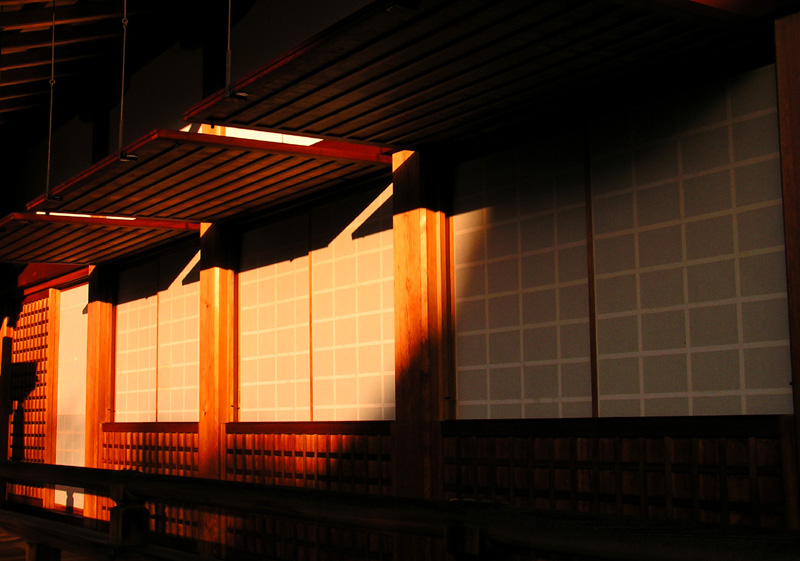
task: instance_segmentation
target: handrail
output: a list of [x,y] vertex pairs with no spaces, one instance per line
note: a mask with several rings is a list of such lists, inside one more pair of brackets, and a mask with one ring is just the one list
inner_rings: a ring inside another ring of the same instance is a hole
[[692,525],[630,518],[536,510],[500,504],[469,501],[450,502],[386,496],[377,496],[175,476],[145,474],[135,471],[7,462],[0,462],[0,478],[32,485],[63,485],[82,488],[100,495],[110,497],[119,504],[149,501],[189,504],[203,508],[295,518],[358,528],[444,538],[450,551],[480,554],[485,545],[490,544],[561,553],[622,560],[667,561],[679,559],[689,561],[741,560],[763,558],[779,561],[800,560],[800,533],[751,528]]

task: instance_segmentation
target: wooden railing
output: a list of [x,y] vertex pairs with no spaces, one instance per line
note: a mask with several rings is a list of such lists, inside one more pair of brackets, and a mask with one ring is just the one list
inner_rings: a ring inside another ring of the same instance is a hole
[[769,531],[750,528],[724,529],[694,525],[690,527],[669,523],[648,524],[642,520],[575,513],[554,513],[499,504],[468,501],[445,502],[260,485],[216,480],[145,474],[138,472],[0,462],[0,479],[40,486],[63,485],[77,487],[115,500],[108,536],[0,509],[0,524],[23,536],[56,548],[82,548],[84,553],[112,555],[116,558],[166,559],[197,558],[177,551],[171,552],[148,545],[147,512],[141,504],[146,500],[182,504],[194,504],[202,508],[292,518],[444,540],[451,554],[483,556],[500,551],[522,549],[621,560],[673,560],[734,561],[747,559],[796,560],[800,537],[797,533]]
[[[226,426],[227,450],[227,480],[323,490],[387,495],[392,493],[391,423],[384,421],[359,422],[300,422],[232,423]],[[272,559],[354,557],[374,560],[393,559],[394,541],[384,534],[345,527],[339,524],[295,520],[288,518],[239,513],[226,516],[225,549],[232,555],[255,555]]]
[[444,498],[490,500],[534,508],[636,516],[644,518],[799,529],[800,523],[793,420],[791,416],[721,416],[705,417],[459,421],[446,422],[441,425]]

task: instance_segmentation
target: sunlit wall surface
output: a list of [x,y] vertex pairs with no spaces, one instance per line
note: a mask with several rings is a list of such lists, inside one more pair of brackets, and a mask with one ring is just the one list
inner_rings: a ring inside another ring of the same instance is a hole
[[361,420],[394,418],[394,303],[391,187],[317,206],[287,218],[271,222],[242,236],[242,260],[239,275],[239,337],[240,421],[307,420]]
[[600,416],[788,413],[792,411],[779,156],[774,67],[769,66],[728,81],[655,101],[590,123],[588,152],[577,134],[557,134],[536,143],[460,165],[456,189],[454,227],[458,413],[461,418],[589,416],[590,410],[588,275],[584,218],[587,191],[591,201]]
[[158,259],[121,271],[119,275],[118,300],[116,311],[116,347],[115,420],[119,422],[174,421],[197,421],[199,405],[199,274],[197,268],[199,253],[195,248],[161,255]]
[[242,263],[239,275],[240,369],[240,419],[244,421],[310,420],[310,395],[309,276],[309,217],[304,214],[284,220],[273,222],[244,234],[242,241]]
[[[57,431],[56,450],[56,463],[62,465],[85,466],[86,385],[87,343],[88,318],[87,314],[88,296],[88,285],[83,285],[78,287],[62,291],[60,296],[58,362]],[[83,495],[72,489],[57,488],[55,495],[57,504],[68,506],[83,509]]]

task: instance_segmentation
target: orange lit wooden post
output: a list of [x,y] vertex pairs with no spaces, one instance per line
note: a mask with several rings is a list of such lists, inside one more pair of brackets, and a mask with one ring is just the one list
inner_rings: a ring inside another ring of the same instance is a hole
[[405,151],[393,154],[395,274],[395,339],[396,417],[394,436],[394,484],[396,494],[422,498],[437,497],[439,476],[435,472],[438,455],[438,422],[447,416],[448,379],[448,356],[447,335],[449,308],[447,284],[448,257],[446,240],[448,236],[446,215],[437,208],[436,194],[440,188],[432,176],[423,176],[419,153]]
[[[60,297],[60,291],[50,288],[48,292],[48,308],[47,315],[48,333],[47,342],[45,400],[44,455],[45,463],[56,463],[58,392],[59,321]],[[44,490],[43,504],[45,508],[52,509],[55,505],[55,494],[54,489],[48,488]]]
[[[86,399],[86,423],[85,466],[90,467],[103,467],[103,423],[113,421],[114,371],[114,304],[113,295],[115,283],[115,275],[105,266],[99,266],[92,269],[89,276],[88,320],[87,331],[88,345],[86,381],[87,392]],[[99,518],[99,506],[97,497],[86,495],[84,513],[86,518],[95,519]]]
[[[0,326],[0,342],[1,346],[0,367],[0,447],[2,460],[7,460],[9,456],[9,426],[12,410],[10,370],[12,358],[11,358],[14,329],[9,324],[10,317],[4,317]],[[5,503],[7,490],[5,481],[0,479],[0,503]]]
[[[784,219],[787,266],[787,282],[790,334],[790,340],[795,430],[795,458],[797,458],[797,444],[800,440],[800,56],[800,12],[775,21],[776,61],[781,154]],[[800,527],[798,484],[795,478],[794,488],[787,500],[791,506],[790,523],[794,529]]]
[[[199,445],[199,477],[224,480],[226,463],[225,424],[233,420],[234,385],[234,280],[232,248],[220,227],[204,223],[201,230],[200,314],[200,383],[199,394],[200,406],[198,431]],[[200,537],[205,554],[214,554],[216,547],[224,537],[223,521],[217,514],[202,512],[200,522]]]

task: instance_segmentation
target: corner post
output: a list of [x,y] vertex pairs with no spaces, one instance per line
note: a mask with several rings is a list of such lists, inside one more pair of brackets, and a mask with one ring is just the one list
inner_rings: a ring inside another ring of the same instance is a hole
[[439,461],[439,421],[448,416],[450,391],[449,344],[449,282],[448,223],[437,196],[441,190],[439,168],[421,165],[430,163],[418,153],[405,151],[393,154],[395,277],[395,339],[396,417],[394,436],[394,482],[396,495],[424,498],[439,496],[437,468]]
[[[113,421],[115,379],[114,374],[114,308],[116,281],[116,274],[104,265],[91,269],[89,276],[89,293],[87,334],[88,338],[87,353],[86,438],[85,467],[103,468],[103,424]],[[97,497],[86,494],[84,514],[87,519],[99,519],[99,506]]]
[[[776,64],[782,180],[789,320],[794,422],[794,457],[798,457],[797,448],[800,437],[800,102],[800,20],[800,12],[779,19],[775,22]],[[796,530],[800,526],[800,513],[788,513],[789,525]],[[800,473],[795,472],[795,477],[800,479]],[[793,488],[798,489],[796,480]],[[797,504],[796,497],[793,503]]]
[[[235,252],[228,234],[219,225],[203,224],[201,232],[200,313],[200,406],[198,430],[200,459],[199,464],[199,476],[214,479],[226,479],[226,423],[234,421],[235,389],[235,277],[234,272]],[[214,555],[224,537],[224,522],[218,513],[205,513],[201,515],[200,528],[203,553]]]

